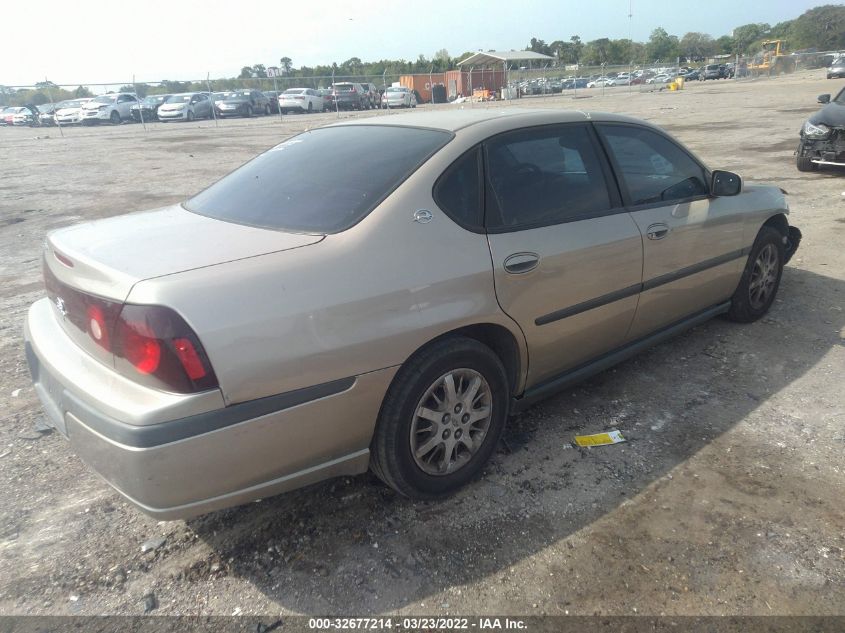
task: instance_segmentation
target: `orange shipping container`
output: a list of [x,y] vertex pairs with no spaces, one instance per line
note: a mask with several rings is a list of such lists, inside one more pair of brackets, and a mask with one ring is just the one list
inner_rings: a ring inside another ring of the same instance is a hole
[[404,75],[400,77],[399,84],[417,92],[423,103],[427,103],[431,102],[431,85],[444,84],[444,77],[443,73],[435,73],[431,74],[422,74]]

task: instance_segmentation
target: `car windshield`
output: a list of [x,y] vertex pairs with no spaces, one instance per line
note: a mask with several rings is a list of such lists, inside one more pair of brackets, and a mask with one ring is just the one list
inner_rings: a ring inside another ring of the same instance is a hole
[[337,91],[349,91],[353,90],[353,86],[350,84],[335,84],[334,87]]
[[192,95],[188,94],[186,95],[173,95],[167,99],[166,103],[188,103],[191,101]]
[[67,100],[69,101],[64,101],[57,104],[56,109],[73,108],[77,108],[82,106],[85,101],[79,100]]
[[288,89],[282,94],[288,94],[293,95],[302,94],[306,91],[303,89]]
[[162,103],[167,97],[163,95],[157,96],[149,96],[144,99],[143,103],[147,105],[156,105]]
[[106,104],[110,104],[114,102],[117,96],[111,95],[103,95],[93,99],[93,102],[98,103]]
[[393,93],[401,93],[406,91],[405,89],[401,88],[393,87],[389,87],[391,88],[387,88],[386,92]]
[[186,202],[184,207],[193,212],[224,221],[271,229],[308,233],[335,233],[345,230],[363,218],[425,161],[453,137],[450,133],[437,130],[381,125],[348,125],[311,130],[287,140],[241,167]]

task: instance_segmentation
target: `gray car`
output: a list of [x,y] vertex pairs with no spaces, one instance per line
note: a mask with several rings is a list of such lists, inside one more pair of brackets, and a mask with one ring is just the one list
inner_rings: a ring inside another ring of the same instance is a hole
[[36,391],[52,424],[89,465],[143,511],[163,519],[186,517],[287,491],[334,476],[362,473],[368,468],[403,495],[427,499],[444,496],[476,477],[495,449],[509,414],[718,314],[743,323],[761,318],[773,303],[784,264],[796,250],[801,233],[788,225],[786,196],[777,186],[745,185],[737,174],[711,169],[659,127],[621,115],[508,108],[449,111],[353,120],[304,132],[271,149],[180,205],[62,228],[48,235],[42,256],[47,296],[31,306],[25,324],[26,352]]
[[845,55],[833,61],[828,69],[826,75],[827,79],[838,78],[845,78]]

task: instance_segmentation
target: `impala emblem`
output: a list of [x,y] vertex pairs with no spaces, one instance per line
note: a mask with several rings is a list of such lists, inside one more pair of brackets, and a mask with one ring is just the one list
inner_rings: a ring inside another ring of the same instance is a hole
[[63,317],[67,317],[68,313],[65,302],[61,297],[56,297],[55,304],[58,310]]

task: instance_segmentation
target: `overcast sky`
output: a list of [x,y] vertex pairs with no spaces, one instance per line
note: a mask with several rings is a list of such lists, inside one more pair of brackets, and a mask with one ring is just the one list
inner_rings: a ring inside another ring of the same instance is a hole
[[236,76],[242,66],[255,64],[276,65],[283,55],[291,58],[295,67],[343,61],[355,55],[365,61],[402,58],[414,61],[420,53],[430,57],[444,47],[452,55],[480,49],[523,49],[532,36],[551,41],[579,34],[584,42],[601,37],[622,38],[631,36],[642,42],[659,25],[678,37],[689,31],[702,31],[718,37],[749,21],[775,23],[793,18],[826,0],[768,0],[759,3],[746,0],[633,0],[633,17],[629,25],[629,0],[550,0],[463,2],[451,0],[306,0],[302,3],[290,0],[223,2],[212,0],[104,0],[94,1],[43,0],[2,2],[0,38],[0,85],[28,85],[46,78],[58,84],[129,82],[134,74],[138,81],[199,78]]

